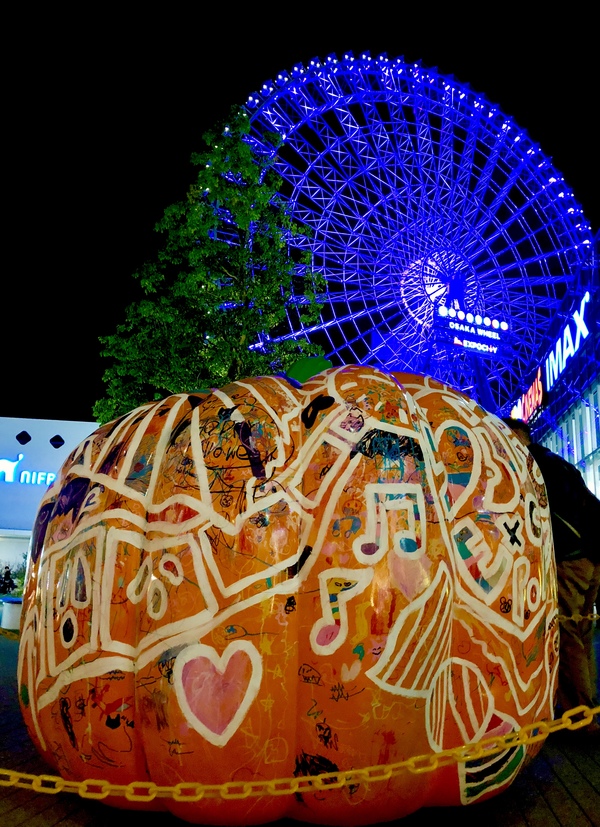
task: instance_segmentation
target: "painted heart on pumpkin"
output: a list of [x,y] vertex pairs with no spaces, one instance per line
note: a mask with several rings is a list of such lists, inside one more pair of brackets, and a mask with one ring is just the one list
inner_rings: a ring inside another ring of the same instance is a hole
[[217,746],[224,746],[238,729],[258,692],[262,676],[262,662],[259,654],[252,644],[243,640],[236,640],[228,645],[221,656],[213,647],[202,644],[195,644],[184,649],[176,658],[173,671],[174,686],[181,709],[190,725],[208,741]]

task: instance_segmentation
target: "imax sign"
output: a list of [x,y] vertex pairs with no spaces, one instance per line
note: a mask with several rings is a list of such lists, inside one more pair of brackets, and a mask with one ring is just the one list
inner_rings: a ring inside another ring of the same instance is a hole
[[545,362],[546,388],[549,391],[565,369],[568,359],[576,354],[583,340],[590,334],[585,322],[585,311],[591,295],[587,291],[581,301],[579,309],[573,313],[572,318],[565,326],[560,337],[556,341]]

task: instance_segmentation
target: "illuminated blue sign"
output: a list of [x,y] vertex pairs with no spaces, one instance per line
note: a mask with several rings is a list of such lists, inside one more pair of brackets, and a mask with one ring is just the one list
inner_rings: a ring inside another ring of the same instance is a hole
[[572,321],[567,322],[560,336],[555,343],[545,362],[546,388],[549,391],[565,369],[568,359],[573,356],[579,349],[581,342],[586,339],[589,334],[584,318],[586,307],[590,299],[590,293],[586,292],[581,301],[579,309],[572,314]]
[[589,336],[589,330],[585,320],[586,307],[591,300],[590,294],[587,290],[579,305],[579,309],[575,310],[545,359],[545,380],[542,384],[542,367],[538,368],[536,378],[525,394],[516,402],[511,411],[511,416],[527,422],[533,418],[545,402],[545,393],[551,389],[568,365],[568,360],[578,352],[582,344]]
[[50,471],[32,470],[23,470],[17,471],[17,467],[24,459],[24,454],[19,453],[15,461],[5,458],[0,458],[0,482],[24,484],[50,485],[56,477],[56,473]]
[[0,531],[31,531],[39,503],[46,489],[56,479],[59,469],[76,445],[92,433],[97,426],[92,422],[84,422],[7,418],[0,418]]
[[17,467],[23,458],[24,455],[20,453],[15,460],[4,459],[0,458],[0,479],[4,479],[5,481],[10,483],[14,482]]
[[493,355],[497,354],[502,344],[503,334],[510,328],[506,321],[450,307],[441,304],[438,308],[438,314],[447,330],[452,336],[452,344],[477,353]]

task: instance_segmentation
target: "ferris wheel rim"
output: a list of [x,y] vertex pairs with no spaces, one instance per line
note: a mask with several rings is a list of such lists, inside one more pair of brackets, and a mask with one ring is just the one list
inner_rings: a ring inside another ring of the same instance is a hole
[[[310,242],[315,268],[324,272],[328,283],[321,323],[305,329],[290,316],[290,329],[282,338],[305,336],[324,340],[327,358],[368,363],[385,348],[375,337],[403,337],[405,355],[395,364],[399,371],[427,365],[436,379],[448,380],[441,363],[448,362],[448,346],[427,331],[436,325],[444,282],[455,280],[456,307],[466,298],[461,278],[436,271],[430,279],[439,283],[434,300],[417,268],[420,260],[432,262],[432,272],[454,248],[464,274],[472,271],[487,302],[491,293],[502,308],[510,308],[512,344],[507,342],[502,367],[509,378],[500,379],[491,355],[479,353],[477,371],[495,382],[498,408],[509,403],[533,366],[533,357],[548,340],[553,319],[575,298],[580,270],[586,266],[585,246],[591,242],[591,231],[576,200],[549,159],[516,123],[468,86],[414,63],[363,54],[360,58],[330,56],[281,74],[275,82],[266,82],[261,93],[251,95],[247,104],[252,126],[251,140],[260,152],[260,131],[266,127],[279,132],[283,140],[277,167],[292,214],[314,230]],[[474,381],[473,354],[456,352],[451,362],[460,387]],[[392,145],[383,118],[394,110],[407,113],[404,123],[393,121],[401,138]],[[405,314],[396,327],[390,326],[394,306],[393,297],[399,283]],[[398,181],[399,160],[408,170],[402,198],[388,194]],[[459,163],[454,163],[448,135],[463,148]],[[416,160],[406,154],[413,138],[422,149]],[[407,100],[422,104],[409,113]],[[422,194],[430,181],[430,201]],[[420,159],[427,172],[418,172],[416,164]],[[455,185],[441,187],[444,176]],[[477,177],[470,162],[477,157]],[[485,156],[486,140],[494,150]],[[371,334],[366,322],[376,320]],[[405,213],[397,220],[399,203]],[[364,347],[368,335],[375,343]]]

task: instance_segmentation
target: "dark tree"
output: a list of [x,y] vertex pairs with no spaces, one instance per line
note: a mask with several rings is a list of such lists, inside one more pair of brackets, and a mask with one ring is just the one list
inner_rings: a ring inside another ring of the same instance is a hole
[[287,313],[299,314],[306,324],[317,320],[320,310],[318,294],[323,292],[324,280],[312,271],[304,228],[294,221],[279,191],[281,181],[274,169],[279,137],[265,136],[273,152],[257,155],[249,139],[250,125],[245,111],[234,111],[228,124],[204,135],[206,149],[192,158],[199,171],[185,201],[171,205],[155,228],[166,236],[156,260],[148,263],[137,274],[144,297],[128,306],[125,319],[114,334],[101,338],[102,354],[112,361],[105,373],[106,397],[95,403],[94,414],[103,423],[151,399],[159,399],[170,394],[223,385],[240,378],[284,371],[302,355],[318,354],[321,350],[303,339],[275,341],[278,333],[286,329]]

